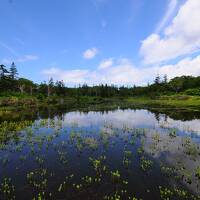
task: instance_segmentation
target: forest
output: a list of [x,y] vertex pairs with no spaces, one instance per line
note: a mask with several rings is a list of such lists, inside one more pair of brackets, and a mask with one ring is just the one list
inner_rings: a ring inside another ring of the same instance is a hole
[[14,61],[9,68],[2,64],[0,66],[0,96],[14,96],[25,95],[32,96],[36,97],[40,99],[52,96],[71,96],[69,97],[79,96],[106,97],[115,97],[120,96],[124,97],[141,96],[147,96],[152,98],[156,96],[165,95],[182,94],[194,96],[200,96],[200,76],[196,77],[190,76],[186,76],[176,77],[168,81],[167,75],[164,75],[164,77],[157,75],[153,83],[145,86],[138,86],[134,85],[130,86],[121,86],[102,84],[94,86],[88,86],[87,84],[83,84],[76,87],[70,87],[66,86],[63,80],[58,80],[54,82],[53,78],[50,78],[48,82],[45,81],[39,84],[32,81],[26,78],[22,78],[18,73],[17,68]]

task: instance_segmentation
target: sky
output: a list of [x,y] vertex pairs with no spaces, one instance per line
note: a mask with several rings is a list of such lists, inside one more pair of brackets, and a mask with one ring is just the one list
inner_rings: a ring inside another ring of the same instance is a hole
[[177,76],[186,75],[200,76],[200,0],[106,0],[0,0],[1,17],[0,18],[0,63],[5,65],[9,68],[12,62],[16,64],[20,77],[25,77],[39,83],[52,77],[54,81],[59,80],[63,80],[67,86],[75,86],[79,84],[97,85],[103,83],[119,85],[145,85],[152,82],[158,73],[162,78],[166,73],[169,79]]

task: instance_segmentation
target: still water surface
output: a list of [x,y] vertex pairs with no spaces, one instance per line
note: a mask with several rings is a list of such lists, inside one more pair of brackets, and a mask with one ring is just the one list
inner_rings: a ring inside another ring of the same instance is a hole
[[[0,156],[0,178],[1,184],[0,195],[0,199],[17,199],[21,200],[34,199],[135,199],[133,198],[150,200],[161,199],[197,199],[200,194],[200,148],[200,119],[194,117],[186,119],[192,113],[183,113],[182,117],[173,117],[169,115],[157,112],[153,112],[143,109],[138,110],[126,109],[124,110],[119,109],[111,111],[97,112],[93,111],[87,112],[81,112],[77,111],[62,113],[45,119],[38,112],[37,117],[31,124],[21,130],[15,130],[16,137],[1,141]],[[9,132],[15,132],[10,130],[3,130]],[[198,112],[194,116],[199,116]]]

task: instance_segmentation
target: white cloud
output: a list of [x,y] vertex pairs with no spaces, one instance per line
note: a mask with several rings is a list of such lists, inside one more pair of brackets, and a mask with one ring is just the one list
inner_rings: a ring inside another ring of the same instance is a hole
[[200,55],[194,58],[190,58],[190,57],[185,58],[177,63],[178,64],[172,65],[166,65],[162,66],[157,70],[159,74],[165,75],[163,74],[168,74],[168,77],[171,78],[178,76],[187,75],[196,76],[200,76]]
[[88,49],[83,53],[83,57],[86,59],[91,59],[95,57],[98,53],[98,49],[96,48],[90,48],[92,49]]
[[164,28],[166,24],[173,14],[176,9],[176,8],[178,4],[177,0],[169,0],[169,2],[167,10],[163,18],[156,28],[155,32],[158,33]]
[[16,62],[20,63],[28,61],[38,60],[40,58],[38,56],[34,55],[24,55],[24,56],[16,58],[17,59],[5,58],[2,60],[2,63],[7,64],[11,64],[12,62]]
[[152,34],[143,41],[140,50],[140,52],[144,59],[144,63],[149,64],[157,63],[173,59],[183,55],[191,54],[200,50],[200,0],[187,0],[180,8],[177,14],[174,18],[172,22],[169,26],[165,28],[163,36],[156,34]]
[[103,69],[111,67],[113,64],[113,59],[112,58],[108,58],[110,59],[103,60],[100,64],[98,68],[99,69]]
[[153,80],[157,74],[163,75],[167,74],[170,79],[174,77],[183,75],[187,75],[200,76],[200,55],[194,58],[189,57],[180,61],[176,64],[172,65],[157,66],[145,68],[139,68],[134,65],[131,61],[125,58],[116,60],[116,62],[113,62],[113,65],[107,68],[94,70],[79,70],[81,69],[73,70],[63,70],[57,67],[52,68],[44,70],[42,73],[49,78],[52,77],[56,80],[62,80],[68,85],[72,86],[85,83],[89,85],[99,84],[103,83],[103,84],[128,85],[146,85],[148,81],[153,81]]
[[83,83],[85,82],[89,73],[88,72],[90,71],[86,70],[63,70],[55,67],[51,67],[50,69],[43,70],[42,73],[43,74],[49,78],[52,77],[56,80],[62,80],[66,83],[70,83],[70,85],[78,84]]
[[39,57],[35,55],[25,55],[22,57],[17,59],[16,62],[24,62],[28,61],[37,60],[39,59]]

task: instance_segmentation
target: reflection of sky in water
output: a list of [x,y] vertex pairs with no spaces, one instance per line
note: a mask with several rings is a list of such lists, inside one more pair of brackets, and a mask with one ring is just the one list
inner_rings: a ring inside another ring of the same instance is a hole
[[[119,110],[104,112],[105,113],[97,112],[92,112],[85,113],[75,112],[65,113],[63,125],[65,126],[75,123],[81,128],[86,128],[91,126],[91,125],[100,127],[105,124],[112,124],[112,126],[118,128],[122,128],[122,126],[127,126],[131,128],[138,128],[142,127],[149,128],[147,136],[145,142],[145,152],[151,155],[152,149],[152,136],[156,133],[154,128],[159,129],[161,127],[172,128],[176,128],[186,133],[196,132],[200,137],[200,120],[183,121],[179,120],[174,120],[171,118],[163,114],[159,115],[159,121],[155,114],[150,112],[146,110],[134,110],[129,109],[125,110]],[[182,145],[183,141],[183,137],[182,135],[172,138],[167,134],[160,134],[160,141],[153,156],[157,160],[161,161],[167,164],[167,166],[177,167],[178,161],[184,165],[186,171],[190,171],[194,172],[200,162],[199,157],[194,161],[191,157],[187,156],[183,153],[184,149]],[[192,177],[193,183],[188,185],[184,181],[183,184],[187,187],[194,192],[200,193],[196,187],[196,183],[194,175]],[[107,127],[106,133],[110,133],[113,131]],[[200,143],[199,139],[197,139],[196,143]]]
[[92,111],[87,113],[79,112],[70,112],[65,114],[64,120],[64,124],[69,125],[67,124],[71,124],[75,122],[81,127],[87,127],[91,125],[97,125],[99,126],[106,123],[111,124],[111,122],[114,127],[120,127],[123,125],[125,125],[129,127],[140,127],[157,128],[161,126],[163,127],[170,128],[176,128],[180,130],[180,131],[193,132],[198,133],[200,136],[200,120],[183,121],[179,120],[174,120],[168,117],[163,116],[165,115],[160,115],[159,122],[157,120],[154,114],[146,110],[132,110],[128,109],[126,110],[119,110],[104,112],[103,114],[100,112],[94,112]]

